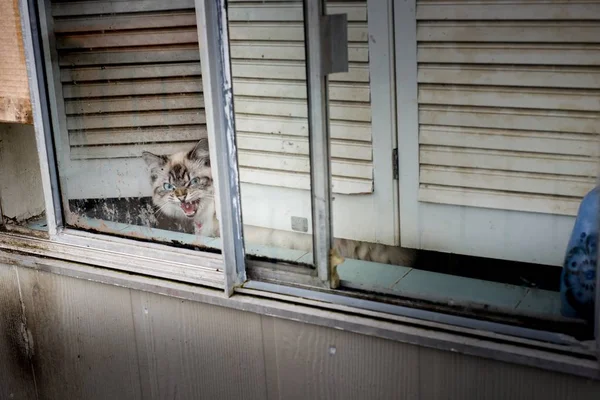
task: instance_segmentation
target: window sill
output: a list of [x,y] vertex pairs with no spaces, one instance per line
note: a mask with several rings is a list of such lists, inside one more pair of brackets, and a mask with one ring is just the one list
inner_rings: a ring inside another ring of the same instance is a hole
[[165,246],[160,244],[142,242],[110,236],[67,229],[60,232],[51,241],[46,232],[30,230],[19,227],[11,227],[9,231],[0,233],[0,251],[25,253],[46,258],[68,261],[121,271],[131,274],[138,274],[208,286],[223,289],[224,285],[223,261],[221,255]]
[[[464,328],[348,306],[251,289],[240,289],[229,299],[221,289],[223,285],[223,274],[210,274],[205,272],[203,278],[197,275],[195,284],[184,283],[140,275],[150,271],[146,268],[136,272],[135,264],[154,265],[155,273],[168,264],[163,261],[150,258],[129,255],[126,261],[122,253],[118,257],[103,250],[71,244],[51,242],[46,239],[28,237],[12,233],[0,233],[0,262],[51,273],[144,291],[281,318],[422,346],[445,350],[507,362],[515,363],[600,380],[600,365],[589,349],[555,345],[472,329]],[[221,261],[215,257],[212,261],[213,268]]]

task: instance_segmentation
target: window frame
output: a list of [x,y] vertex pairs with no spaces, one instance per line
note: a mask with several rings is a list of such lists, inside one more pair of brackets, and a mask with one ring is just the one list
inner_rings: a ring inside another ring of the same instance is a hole
[[[184,282],[221,289],[218,295],[205,293],[199,300],[256,312],[346,329],[414,344],[443,349],[600,379],[600,317],[596,322],[597,361],[580,359],[594,353],[576,348],[566,348],[542,341],[559,334],[540,331],[540,337],[526,335],[524,328],[500,324],[498,332],[480,320],[392,305],[320,290],[291,287],[286,279],[294,274],[281,271],[281,283],[246,279],[247,264],[244,252],[233,112],[226,0],[195,0],[199,37],[203,59],[208,58],[209,62],[202,63],[202,76],[205,93],[212,97],[205,103],[219,106],[207,106],[207,128],[212,141],[211,156],[220,157],[215,178],[219,190],[220,220],[222,236],[222,256],[72,229],[63,227],[61,202],[53,149],[46,89],[49,89],[42,59],[35,0],[19,0],[34,123],[48,223],[48,240],[16,232],[0,233],[0,248],[51,257],[60,265],[45,269],[66,274],[93,276],[98,280],[161,292],[180,297],[198,297],[195,293],[206,290],[162,279],[157,282],[155,278],[175,279]],[[326,208],[331,206],[331,194],[322,183],[329,181],[322,170],[315,169],[313,162],[327,166],[329,159],[317,154],[314,160],[311,151],[311,179],[318,178],[319,188],[311,192],[311,196],[321,196],[319,212],[313,212],[314,243],[331,243],[331,220]],[[328,125],[322,107],[326,77],[313,71],[319,66],[309,54],[307,45],[307,71],[321,89],[320,100],[316,94],[312,100],[311,113],[316,106],[312,124],[320,123],[324,128],[309,136],[311,149],[321,144],[321,148],[328,148]],[[309,25],[322,19],[324,0],[304,1],[308,34],[316,35],[318,25]],[[407,25],[401,28],[407,31],[417,28],[414,20],[415,0],[404,2],[388,0],[388,5],[394,4],[394,14],[403,13]],[[329,283],[329,247],[319,250],[315,247],[317,276],[319,280]],[[405,80],[413,72],[407,63],[407,75],[397,75],[398,83],[417,85]],[[89,270],[72,262],[107,268]],[[7,254],[1,256],[25,260],[29,256]],[[596,310],[600,312],[600,291],[596,290]],[[214,133],[224,128],[226,134],[219,136]],[[414,69],[416,80],[416,58]]]
[[[221,255],[160,244],[145,242],[65,227],[63,201],[60,192],[60,181],[57,168],[55,150],[53,144],[52,127],[59,125],[60,109],[55,100],[54,81],[55,77],[50,54],[50,35],[48,31],[45,0],[20,0],[19,3],[34,125],[37,148],[39,158],[48,230],[48,240],[38,238],[32,239],[23,235],[22,229],[17,229],[2,242],[9,248],[32,246],[41,254],[46,251],[55,256],[73,261],[81,261],[104,267],[168,279],[173,279],[191,283],[221,288],[226,288],[224,261]],[[224,240],[222,254],[228,254],[230,248]],[[203,83],[207,89],[212,83],[203,77]],[[226,213],[231,213],[230,207],[223,207]],[[220,142],[216,145],[225,145]]]

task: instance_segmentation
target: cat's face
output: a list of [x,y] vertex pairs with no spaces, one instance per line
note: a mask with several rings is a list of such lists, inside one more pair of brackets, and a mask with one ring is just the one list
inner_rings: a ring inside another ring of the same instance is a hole
[[171,155],[156,155],[149,152],[143,152],[142,157],[150,168],[150,176],[153,189],[153,202],[160,212],[168,216],[182,219],[195,217],[212,204],[214,196],[214,190],[211,171],[207,139],[201,139],[194,148],[187,152],[182,152]]

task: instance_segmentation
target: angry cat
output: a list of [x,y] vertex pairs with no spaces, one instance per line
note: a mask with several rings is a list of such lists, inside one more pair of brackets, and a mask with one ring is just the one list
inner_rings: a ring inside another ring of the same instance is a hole
[[152,200],[157,211],[168,217],[180,220],[193,219],[196,235],[219,237],[219,226],[216,217],[214,198],[214,190],[207,139],[203,137],[192,150],[179,152],[171,155],[157,155],[146,151],[142,152],[142,157],[150,169],[150,179],[153,191]]

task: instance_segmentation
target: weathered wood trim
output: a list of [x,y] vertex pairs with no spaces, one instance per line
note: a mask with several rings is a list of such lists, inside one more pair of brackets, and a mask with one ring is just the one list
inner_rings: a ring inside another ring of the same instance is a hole
[[0,97],[0,122],[33,124],[33,120],[31,104],[29,98]]
[[18,0],[0,0],[0,30],[2,34],[2,40],[0,44],[0,122],[32,124],[33,120],[30,101],[23,39]]

